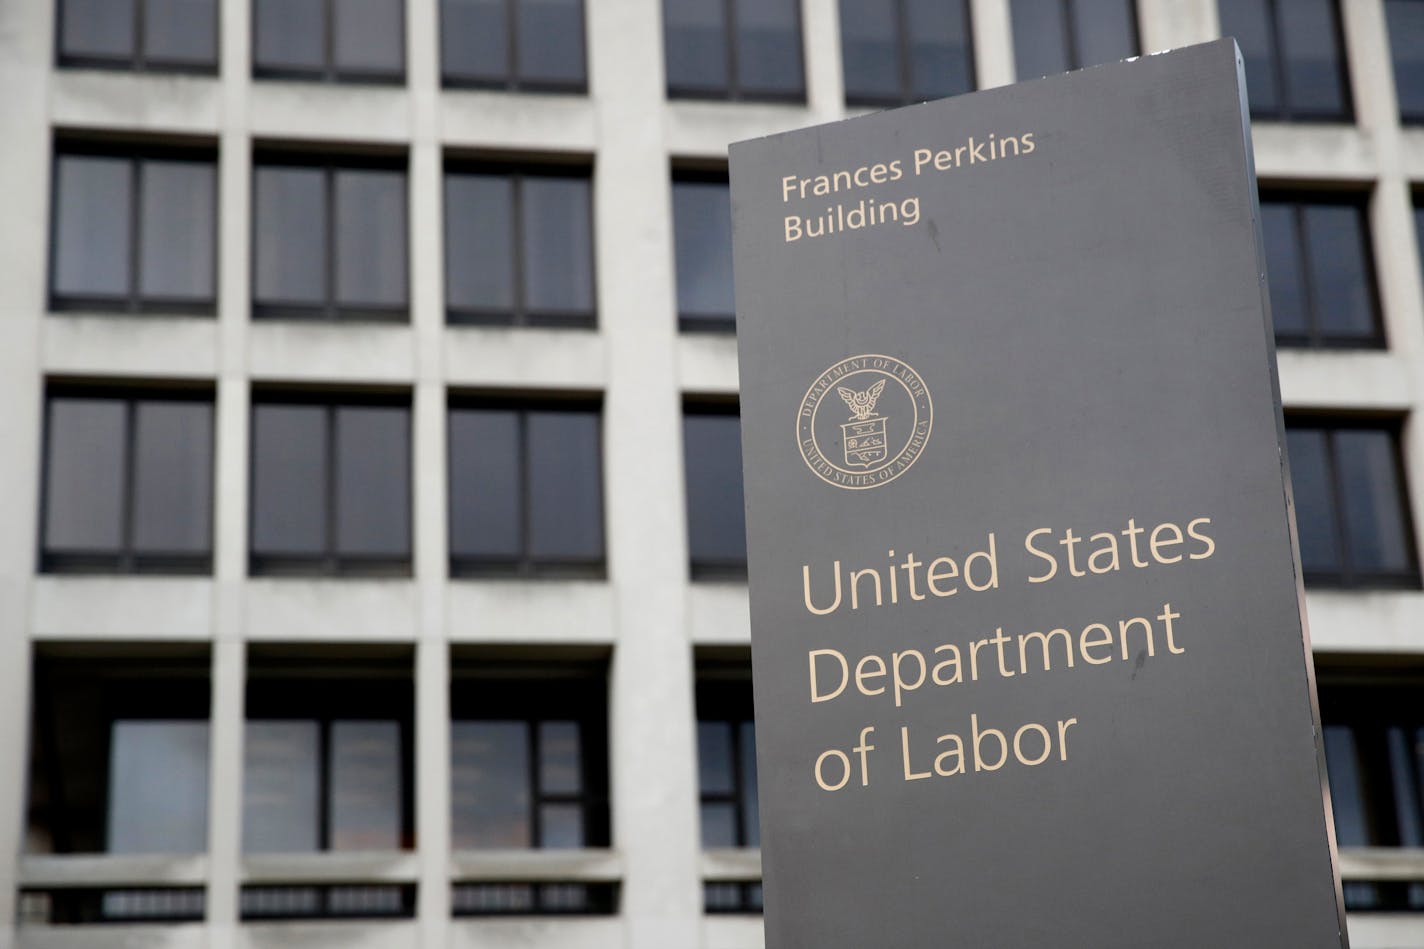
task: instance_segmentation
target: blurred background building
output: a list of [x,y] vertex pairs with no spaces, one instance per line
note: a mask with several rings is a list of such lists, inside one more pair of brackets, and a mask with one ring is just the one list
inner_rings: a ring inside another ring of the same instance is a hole
[[1424,303],[1419,252],[1424,203],[1424,0],[975,0],[8,0],[0,5],[0,446],[0,942],[25,947],[590,947],[751,949],[762,944],[725,153],[731,141],[1234,34],[1247,54],[1256,154],[1322,711],[1355,947],[1424,946],[1424,611],[1417,526],[1424,497]]

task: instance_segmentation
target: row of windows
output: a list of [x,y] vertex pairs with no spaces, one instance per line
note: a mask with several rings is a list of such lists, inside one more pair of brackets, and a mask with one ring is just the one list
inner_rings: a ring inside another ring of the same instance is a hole
[[[56,156],[51,304],[52,308],[136,312],[212,313],[216,287],[216,168],[211,154],[166,150],[116,151],[66,145]],[[401,163],[260,153],[253,174],[252,307],[256,318],[405,321],[408,317],[407,179]],[[444,175],[446,315],[450,323],[590,328],[596,324],[595,260],[590,177],[561,165],[450,164]],[[1324,347],[1384,346],[1364,193],[1291,193],[1266,191],[1262,198],[1262,219],[1277,339],[1282,345]],[[685,330],[733,329],[730,203],[725,174],[679,171],[672,179],[672,198],[679,325]],[[1415,214],[1424,247],[1423,206]]]
[[[86,656],[41,653],[36,659],[27,849],[39,853],[183,854],[207,850],[210,687],[207,660],[178,654]],[[399,850],[414,847],[414,697],[409,656],[255,649],[249,659],[245,704],[242,846],[245,853]],[[611,841],[608,789],[607,674],[604,663],[530,665],[477,661],[455,655],[450,683],[450,747],[451,843],[456,850],[605,848]],[[749,675],[745,664],[700,664],[697,688],[698,745],[703,845],[709,848],[758,846],[755,743]]]
[[[801,101],[805,95],[799,0],[663,0],[667,89],[675,97]],[[839,0],[846,101],[855,105],[894,105],[968,92],[975,87],[969,0]],[[582,92],[587,86],[583,0],[441,0],[441,75],[446,86]],[[1339,6],[1334,0],[1232,0],[1219,4],[1222,34],[1236,37],[1245,56],[1253,115],[1298,120],[1349,120],[1352,112]],[[404,10],[402,0],[255,0],[253,7],[253,74],[260,78],[402,82],[405,70]],[[62,65],[214,72],[218,60],[217,0],[60,0],[59,61]],[[1134,0],[1010,0],[1015,62],[1021,80],[1138,55],[1141,47]],[[1384,0],[1401,114],[1406,121],[1424,121],[1424,0]]]
[[[214,415],[211,391],[158,389],[132,390],[53,386],[47,394],[40,562],[43,571],[207,573],[211,570]],[[257,390],[251,408],[249,567],[254,574],[404,574],[410,569],[412,545],[409,397]],[[506,401],[451,397],[447,415],[449,479],[448,564],[453,575],[600,576],[605,562],[600,416],[597,404],[584,401]],[[735,406],[688,404],[684,421],[690,561],[693,575],[736,575],[745,571],[739,430]]]

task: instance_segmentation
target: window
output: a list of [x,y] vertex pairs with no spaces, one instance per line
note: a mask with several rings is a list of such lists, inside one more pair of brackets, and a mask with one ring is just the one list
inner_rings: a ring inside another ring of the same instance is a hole
[[[27,847],[30,853],[193,854],[207,851],[209,664],[206,650],[134,649],[118,654],[81,646],[41,647],[35,657]],[[110,915],[120,915],[123,907],[111,907]]]
[[674,177],[672,188],[675,241],[678,314],[680,328],[687,330],[734,331],[735,325],[732,261],[731,217],[729,188],[726,175],[679,172]]
[[974,89],[974,70],[968,0],[840,0],[843,69],[846,99],[852,105],[897,105],[960,94]]
[[1257,118],[1292,120],[1327,120],[1348,121],[1352,115],[1338,9],[1335,0],[1220,0],[1219,9],[1223,35],[1234,37],[1243,52],[1251,114]]
[[[386,851],[412,848],[414,840],[413,783],[413,732],[414,698],[410,655],[404,650],[344,647],[341,651],[275,647],[268,651],[254,650],[250,657],[246,702],[243,826],[243,846],[246,853],[341,851]],[[275,913],[271,899],[244,895],[244,913],[250,916]]]
[[548,169],[451,165],[445,179],[446,318],[453,323],[507,325],[592,327],[595,323],[593,232],[590,180],[587,175]]
[[54,164],[50,290],[50,306],[55,309],[211,314],[214,310],[216,262],[216,206],[215,165],[211,151],[184,149],[112,149],[60,142]]
[[381,396],[344,396],[338,400],[315,395],[257,393],[252,410],[251,568],[253,573],[352,573],[403,574],[409,571],[411,543],[410,420],[408,398]]
[[452,399],[448,416],[449,540],[452,574],[459,575],[487,574],[601,576],[604,563],[600,416],[594,408],[579,403],[522,405]]
[[1409,123],[1424,123],[1424,2],[1420,0],[1384,0],[1394,69],[1395,85],[1402,121]]
[[610,842],[606,731],[607,679],[605,666],[541,664],[537,667],[504,665],[457,656],[451,671],[452,832],[454,849],[558,849],[604,847]]
[[1055,74],[1139,55],[1139,49],[1134,0],[1012,0],[1011,10],[1015,61],[1020,80]]
[[804,96],[799,0],[663,0],[666,68],[669,95],[676,97],[801,101]]
[[1398,445],[1397,428],[1386,423],[1359,423],[1291,418],[1287,426],[1288,450],[1293,486],[1302,565],[1306,583],[1346,586],[1418,587],[1419,581]]
[[728,664],[703,662],[699,665],[696,692],[698,727],[698,750],[702,845],[706,848],[760,847],[758,805],[756,750],[751,680],[747,663]]
[[327,163],[320,159],[260,155],[254,173],[253,281],[254,316],[303,319],[342,319],[401,321],[407,319],[407,209],[406,174],[402,164],[389,162],[357,162]]
[[[1321,671],[1319,687],[1319,702],[1336,835],[1340,847],[1424,847],[1424,683],[1406,673]],[[1406,880],[1381,882],[1348,880],[1344,884],[1345,907],[1352,911],[1424,911],[1424,882]]]
[[1373,275],[1373,263],[1363,198],[1347,197],[1332,199],[1327,196],[1267,196],[1260,201],[1272,314],[1277,341],[1285,346],[1335,347],[1382,347],[1384,342]]
[[404,77],[404,7],[401,0],[253,0],[254,30],[253,41],[254,75],[260,78],[277,78],[401,83]]
[[211,567],[213,447],[213,408],[210,394],[201,391],[151,390],[140,392],[55,385],[47,392],[41,530],[40,566],[43,571],[205,573]]
[[683,429],[690,564],[692,577],[746,576],[745,519],[743,503],[740,428],[736,407],[689,404],[684,412]]
[[581,92],[586,86],[583,0],[441,0],[441,40],[443,79],[446,86],[467,86],[546,91]]
[[215,72],[217,61],[217,0],[59,0],[58,63],[63,66],[100,67],[137,70]]

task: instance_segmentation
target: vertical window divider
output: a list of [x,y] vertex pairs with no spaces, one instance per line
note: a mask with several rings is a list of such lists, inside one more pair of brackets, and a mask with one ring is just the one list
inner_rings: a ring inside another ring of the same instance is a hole
[[317,759],[319,763],[317,777],[318,797],[316,818],[318,851],[323,853],[331,851],[331,812],[330,799],[332,762],[331,757],[333,746],[331,731],[332,722],[329,716],[323,716],[317,719],[317,732],[318,740]]
[[1297,200],[1291,204],[1291,212],[1295,225],[1295,242],[1303,283],[1306,326],[1307,343],[1312,346],[1320,345],[1320,338],[1316,300],[1316,292],[1314,268],[1309,255],[1309,242],[1306,230],[1307,224],[1304,205]]
[[122,440],[123,449],[121,495],[121,519],[120,532],[121,536],[120,569],[126,572],[133,571],[138,560],[134,542],[134,522],[136,451],[136,427],[137,399],[128,399],[125,403],[124,423],[125,429]]
[[[130,244],[127,265],[129,281],[126,310],[131,313],[137,312],[142,298],[141,273],[141,244],[143,237],[141,224],[142,214],[142,162],[135,153],[129,152],[126,158],[129,167],[130,189],[130,202],[128,228]],[[135,0],[136,7],[142,7],[140,0]]]
[[914,81],[909,24],[909,16],[906,6],[905,0],[893,0],[897,31],[896,42],[899,61],[899,70],[902,93],[908,101],[913,95]]
[[506,31],[506,38],[509,54],[510,83],[515,88],[520,88],[522,77],[522,64],[519,59],[518,46],[518,32],[516,22],[518,11],[518,0],[505,0],[507,16]]
[[326,569],[329,573],[338,572],[341,560],[337,547],[337,519],[339,515],[337,492],[337,430],[339,406],[328,405],[323,409],[326,417],[325,432],[325,462],[326,466],[324,491],[326,520],[325,529],[326,552],[324,558]]
[[[338,263],[336,259],[336,229],[339,225],[336,210],[336,170],[329,164],[322,167],[323,182],[325,230],[323,238],[325,299],[324,312],[325,319],[334,321],[340,319],[340,308],[337,301],[338,273]],[[328,6],[335,0],[326,0]]]
[[335,62],[335,0],[323,0],[324,22],[323,38],[324,54],[324,63],[322,71],[322,80],[330,80],[336,78],[337,72]]
[[146,32],[146,0],[134,0],[134,60],[139,69],[145,69],[148,65],[148,48]]
[[1280,18],[1277,0],[1264,0],[1270,22],[1270,32],[1272,47],[1272,62],[1275,78],[1281,101],[1281,118],[1293,118],[1294,104],[1289,85],[1289,77],[1286,69],[1284,48],[1280,24]]
[[1063,18],[1063,25],[1065,49],[1067,53],[1067,66],[1070,71],[1082,68],[1083,64],[1079,47],[1077,26],[1075,20],[1076,7],[1075,0],[1059,0]]
[[725,59],[727,71],[727,83],[733,99],[740,98],[742,92],[738,64],[738,37],[737,32],[738,26],[734,6],[736,0],[718,0],[722,3],[725,37]]
[[728,722],[731,740],[730,745],[732,757],[732,783],[734,818],[735,819],[734,838],[738,845],[744,847],[748,844],[745,832],[745,792],[742,759],[742,737],[741,721]]
[[529,484],[529,441],[528,428],[530,412],[523,410],[516,412],[518,423],[517,458],[520,513],[520,548],[518,574],[527,575],[533,572],[530,547],[530,532],[532,517]]
[[1347,586],[1353,585],[1355,571],[1352,553],[1349,548],[1350,542],[1349,528],[1344,508],[1345,490],[1341,479],[1337,457],[1336,429],[1323,427],[1321,431],[1325,439],[1326,455],[1332,495],[1332,517],[1340,548],[1340,569],[1342,582]]
[[520,172],[511,172],[509,177],[511,189],[511,210],[514,250],[513,296],[514,306],[512,325],[523,326],[530,324],[529,311],[526,295],[525,265],[524,174]]
[[531,840],[534,849],[542,849],[544,844],[542,813],[543,790],[539,782],[541,745],[539,720],[532,719],[527,721],[529,746],[528,765],[529,771],[528,776],[530,792],[530,818]]

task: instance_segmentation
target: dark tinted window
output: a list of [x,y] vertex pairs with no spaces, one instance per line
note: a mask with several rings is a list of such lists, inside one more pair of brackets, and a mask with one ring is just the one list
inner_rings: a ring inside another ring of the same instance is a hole
[[684,329],[732,330],[735,326],[733,295],[731,219],[729,189],[725,177],[685,175],[675,178],[672,187],[676,261],[677,296],[679,325]]
[[755,847],[760,845],[759,829],[755,734],[750,675],[744,666],[725,666],[718,664],[705,666],[699,670],[697,685],[698,757],[702,845],[706,848]]
[[1393,428],[1331,425],[1307,420],[1291,420],[1287,433],[1302,565],[1307,582],[1328,585],[1379,586],[1416,586],[1418,577],[1396,433]]
[[1324,200],[1314,196],[1298,199],[1266,196],[1261,201],[1262,222],[1273,319],[1278,341],[1283,345],[1310,346],[1382,346],[1384,341],[1378,310],[1364,201]]
[[517,669],[457,660],[452,679],[451,771],[452,833],[454,849],[569,849],[609,845],[607,792],[606,679],[602,669],[544,667],[527,678]]
[[595,320],[593,233],[590,184],[587,176],[523,172],[502,168],[451,169],[445,178],[447,312],[450,322],[503,325],[592,326]]
[[745,99],[801,100],[804,96],[799,0],[663,0],[666,67],[669,94],[675,96]]
[[442,0],[441,38],[443,73],[445,84],[558,91],[581,91],[586,85],[583,0]]
[[217,0],[59,0],[58,56],[61,65],[163,70],[214,72],[217,60]]
[[252,409],[251,565],[254,572],[403,572],[409,566],[411,500],[409,407],[397,399],[332,402],[261,395]]
[[974,89],[974,72],[968,2],[964,0],[840,0],[843,66],[846,98],[850,104],[892,105],[960,94]]
[[745,525],[742,491],[741,447],[738,416],[734,410],[724,411],[714,407],[690,406],[685,414],[683,427],[687,497],[688,537],[691,570],[694,577],[743,574],[746,568]]
[[256,317],[307,319],[400,320],[407,319],[408,281],[406,173],[399,167],[298,163],[277,159],[259,162],[254,171],[253,220],[253,304]]
[[56,388],[48,395],[42,521],[42,568],[47,570],[177,572],[203,572],[210,567],[212,507],[213,415],[211,400],[201,396],[135,395],[96,390]]
[[215,167],[209,155],[178,151],[108,152],[65,148],[56,155],[55,170],[50,304],[55,308],[142,312],[213,312],[216,262],[215,231],[216,210]]
[[1335,0],[1222,0],[1219,5],[1222,35],[1235,37],[1245,58],[1246,76],[1252,116],[1267,118],[1302,120],[1349,120],[1351,108],[1339,15]]
[[1012,0],[1011,9],[1016,69],[1020,79],[1030,79],[1131,57],[1139,53],[1134,0]]
[[1394,69],[1395,87],[1402,118],[1407,122],[1424,122],[1424,3],[1419,0],[1384,0]]
[[496,572],[589,574],[601,571],[604,560],[600,425],[597,411],[576,406],[530,408],[455,402],[449,411],[449,465],[450,555],[456,573]]
[[402,81],[404,73],[404,4],[399,0],[254,0],[253,71],[258,77],[372,81]]

